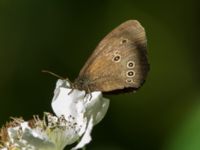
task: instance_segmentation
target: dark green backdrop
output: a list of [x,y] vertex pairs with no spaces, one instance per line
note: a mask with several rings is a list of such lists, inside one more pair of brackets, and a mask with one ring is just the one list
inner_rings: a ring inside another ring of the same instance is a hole
[[41,73],[41,69],[48,69],[63,76],[67,76],[72,80],[77,77],[79,71],[90,54],[97,44],[108,32],[121,23],[129,19],[138,19],[146,29],[148,40],[148,49],[151,68],[148,78],[144,86],[135,94],[126,94],[109,96],[111,103],[108,113],[102,122],[94,128],[92,135],[93,139],[92,143],[88,145],[87,149],[98,150],[178,150],[200,150],[200,81],[199,40],[198,19],[199,15],[197,10],[199,5],[195,0],[181,0],[165,1],[153,0],[149,1],[119,0],[103,0],[99,1],[89,0],[80,1],[70,0],[0,0],[0,108],[0,121],[1,125],[8,121],[10,116],[22,116],[27,120],[34,114],[42,115],[44,111],[52,112],[50,104],[56,80],[54,77]]

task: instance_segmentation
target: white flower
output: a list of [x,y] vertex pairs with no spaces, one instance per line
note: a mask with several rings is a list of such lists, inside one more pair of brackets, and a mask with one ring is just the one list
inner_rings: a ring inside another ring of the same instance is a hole
[[[90,133],[94,125],[98,123],[102,120],[106,113],[109,105],[109,100],[102,97],[102,93],[100,92],[93,92],[85,95],[85,91],[80,91],[76,89],[71,90],[73,89],[69,88],[66,88],[70,85],[67,81],[63,80],[58,80],[52,103],[52,107],[54,111],[55,114],[59,117],[64,114],[66,120],[68,120],[72,122],[77,125],[73,127],[77,132],[72,135],[71,135],[75,141],[80,138],[82,135],[82,138],[78,145],[73,149],[77,149],[83,147],[83,146],[91,141]],[[75,142],[72,140],[71,139],[71,143]]]
[[98,123],[102,120],[106,113],[109,105],[109,100],[102,97],[102,92],[93,92],[85,95],[85,91],[80,91],[76,89],[72,90],[69,86],[69,83],[65,80],[57,80],[56,88],[54,92],[54,96],[52,102],[52,106],[54,113],[58,116],[54,116],[49,113],[45,113],[42,121],[39,117],[35,116],[33,120],[27,122],[21,119],[14,119],[6,128],[2,128],[0,135],[3,144],[0,148],[2,150],[6,150],[11,149],[16,150],[20,149],[21,150],[62,150],[66,146],[78,141],[78,144],[72,149],[74,150],[79,149],[83,147],[91,141],[91,135],[90,135],[94,125]]

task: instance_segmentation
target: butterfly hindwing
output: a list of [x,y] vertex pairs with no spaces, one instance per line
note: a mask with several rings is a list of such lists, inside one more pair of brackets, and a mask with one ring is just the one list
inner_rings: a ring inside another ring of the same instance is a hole
[[144,29],[137,20],[131,20],[122,24],[116,28],[103,39],[99,44],[80,72],[77,82],[81,79],[88,87],[92,91],[97,91],[108,92],[121,89],[128,88],[132,88],[136,89],[139,88],[146,78],[149,66],[148,64],[146,52],[146,38]]

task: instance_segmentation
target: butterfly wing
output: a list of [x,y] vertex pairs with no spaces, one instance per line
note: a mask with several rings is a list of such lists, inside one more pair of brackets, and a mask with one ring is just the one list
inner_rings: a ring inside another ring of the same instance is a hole
[[146,38],[144,29],[137,20],[129,20],[116,28],[103,39],[99,44],[80,72],[77,80],[84,80],[84,84],[87,84],[88,88],[92,91],[97,91],[108,92],[121,89],[128,88],[132,88],[136,89],[140,87],[144,81],[147,75],[149,68],[147,57],[146,46]]

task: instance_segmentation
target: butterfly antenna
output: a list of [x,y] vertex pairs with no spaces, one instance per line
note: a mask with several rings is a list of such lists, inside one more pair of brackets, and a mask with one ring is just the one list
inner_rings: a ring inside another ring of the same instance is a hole
[[46,73],[51,74],[51,75],[63,80],[66,80],[66,78],[62,77],[59,75],[48,70],[42,70],[43,73]]

